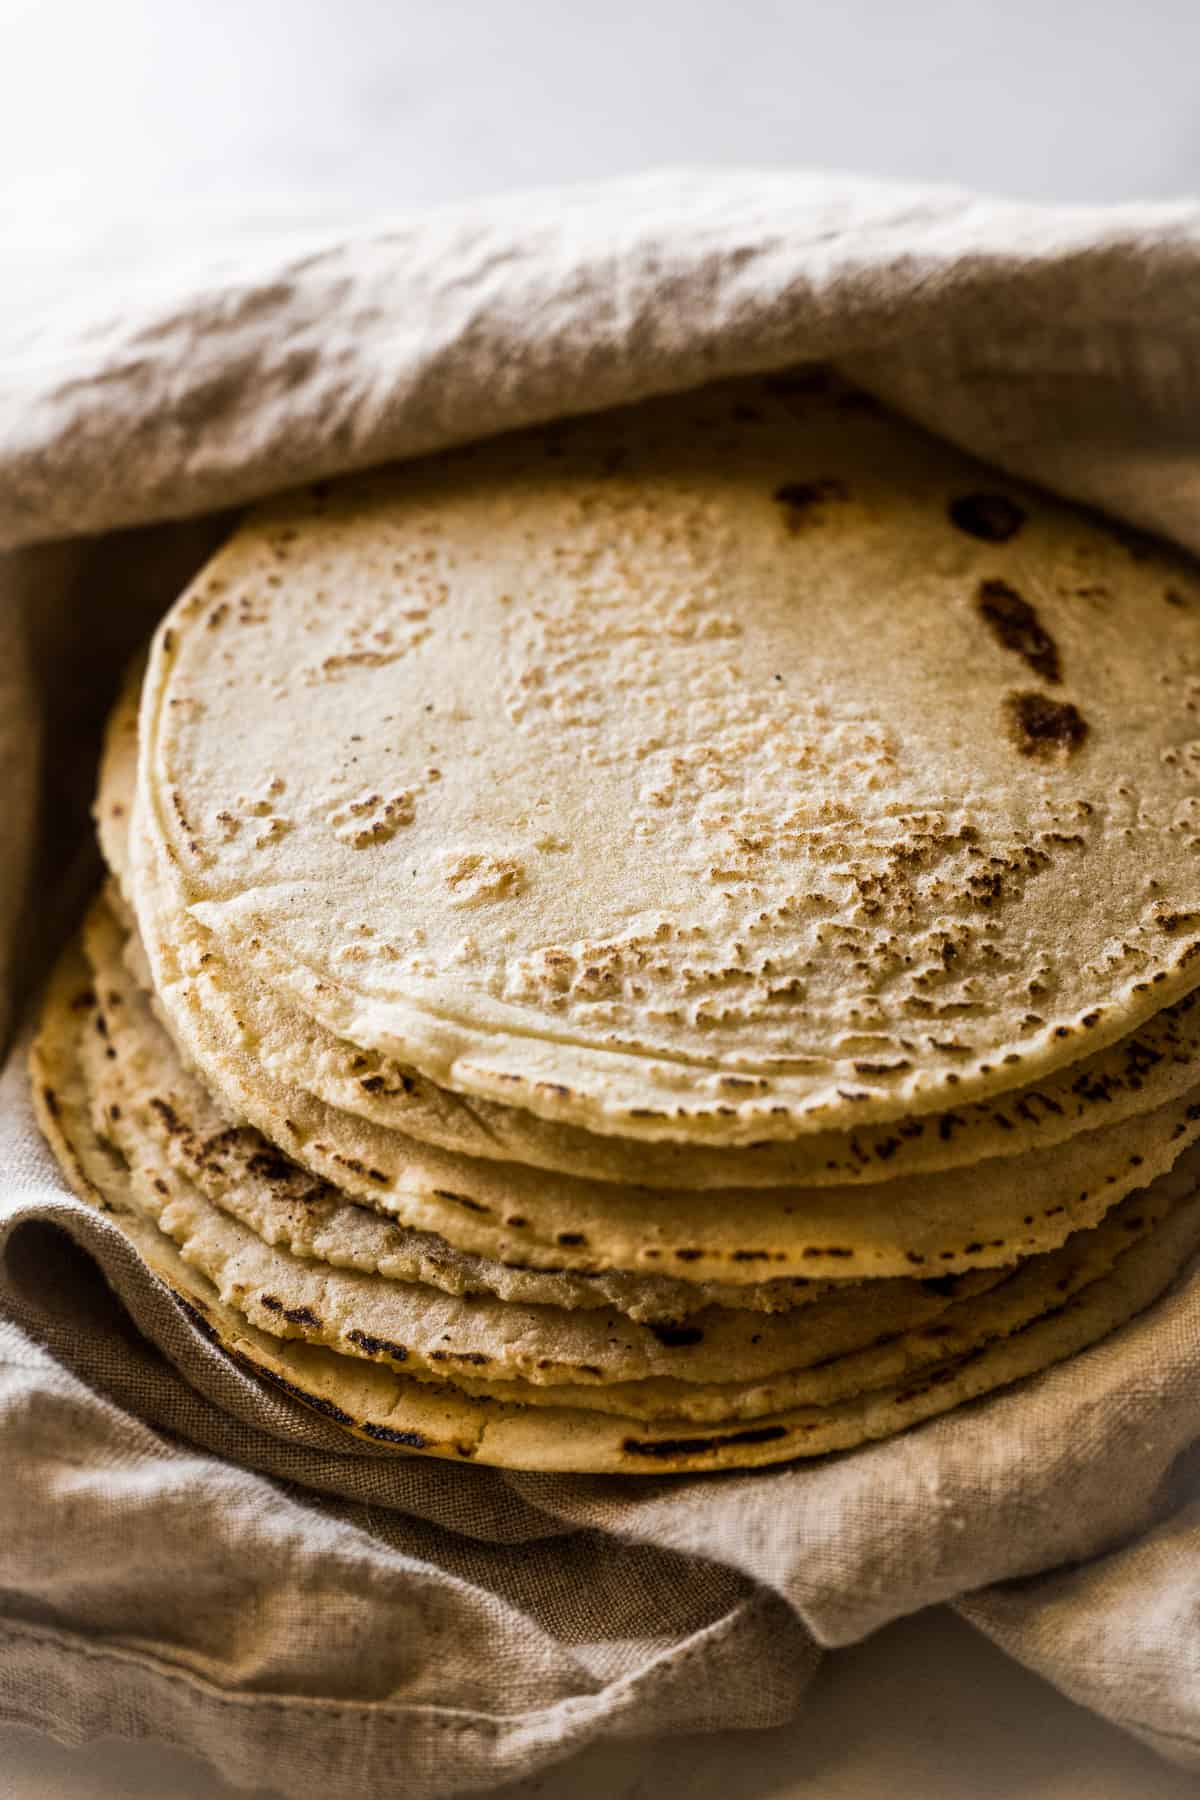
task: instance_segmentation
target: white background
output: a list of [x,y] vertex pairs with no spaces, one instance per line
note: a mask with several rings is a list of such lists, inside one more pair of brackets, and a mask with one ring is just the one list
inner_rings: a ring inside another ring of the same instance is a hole
[[[138,260],[166,236],[186,242],[232,210],[270,221],[399,209],[508,187],[620,173],[654,163],[804,164],[959,183],[1017,196],[1100,201],[1200,192],[1200,5],[1188,0],[676,0],[102,0],[0,0],[0,255],[10,269]],[[1176,1800],[1200,1787],[1051,1692],[946,1614],[933,1613],[829,1659],[797,1724],[771,1733],[604,1747],[509,1794],[556,1800],[652,1800],[671,1793],[712,1800]],[[211,1800],[227,1793],[194,1761],[147,1746],[100,1745],[76,1752],[0,1727],[0,1795],[10,1800]],[[8,276],[7,305],[22,303],[21,277]]]

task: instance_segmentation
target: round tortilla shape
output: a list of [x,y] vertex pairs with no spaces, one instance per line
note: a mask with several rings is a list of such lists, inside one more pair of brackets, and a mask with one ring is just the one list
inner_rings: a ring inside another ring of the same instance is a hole
[[1111,1279],[1090,1284],[1057,1314],[927,1378],[867,1394],[839,1406],[795,1408],[754,1423],[705,1432],[680,1421],[658,1426],[574,1409],[515,1406],[417,1382],[372,1363],[354,1361],[318,1347],[271,1338],[223,1303],[211,1285],[130,1202],[127,1170],[93,1133],[79,1064],[80,1014],[91,1010],[90,978],[74,946],[64,956],[51,982],[30,1060],[35,1106],[41,1127],[69,1182],[82,1199],[102,1210],[126,1233],[150,1267],[172,1289],[197,1325],[233,1358],[327,1420],[376,1447],[496,1466],[548,1472],[651,1474],[702,1472],[760,1466],[847,1449],[891,1435],[1044,1369],[1095,1342],[1152,1304],[1195,1250],[1200,1234],[1200,1199],[1185,1203],[1120,1261]]
[[[209,948],[208,977],[232,1019],[253,1018],[253,1059],[332,1106],[402,1135],[466,1154],[595,1178],[687,1189],[742,1185],[842,1185],[946,1168],[1062,1141],[1078,1132],[1161,1105],[1191,1087],[1200,1054],[1200,988],[1151,1017],[1138,1031],[1047,1077],[1033,1089],[1020,1089],[943,1113],[913,1116],[851,1131],[812,1131],[790,1141],[764,1140],[742,1148],[608,1137],[491,1101],[455,1094],[377,1052],[366,1052],[327,1029],[280,993],[240,975]],[[122,896],[130,893],[128,838],[137,786],[137,713],[146,660],[143,654],[133,663],[108,723],[94,809],[103,853]]]
[[253,1056],[253,1034],[240,1056],[228,1052],[238,1025],[207,978],[207,931],[185,914],[172,917],[169,937],[150,883],[138,885],[139,918],[156,994],[169,1017],[176,1040],[232,1115],[250,1121],[294,1160],[367,1204],[478,1255],[544,1269],[662,1271],[689,1279],[756,1282],[768,1277],[807,1274],[828,1279],[951,1274],[1008,1264],[1059,1245],[1074,1231],[1094,1225],[1121,1197],[1166,1172],[1200,1132],[1200,1086],[1167,1105],[1050,1147],[956,1169],[849,1188],[753,1188],[681,1192],[570,1177],[439,1150],[339,1112],[263,1068]]
[[834,388],[802,395],[751,382],[595,417],[274,501],[242,527],[171,612],[156,637],[142,701],[140,778],[147,822],[168,855],[172,906],[206,926],[225,960],[254,971],[354,1045],[397,1057],[445,1087],[626,1137],[735,1144],[928,1112],[1030,1083],[1133,1030],[1200,979],[1199,759],[1191,707],[1200,669],[1200,583],[1192,566],[1008,481]]
[[395,1279],[426,1282],[458,1295],[489,1294],[525,1304],[617,1309],[640,1323],[674,1324],[709,1306],[735,1306],[768,1313],[789,1310],[855,1286],[800,1277],[733,1286],[719,1282],[685,1282],[667,1275],[637,1275],[614,1270],[550,1272],[501,1263],[456,1249],[442,1238],[408,1228],[372,1208],[361,1205],[290,1161],[253,1127],[234,1124],[183,1065],[168,1032],[153,1010],[148,970],[140,971],[141,951],[101,899],[91,906],[84,928],[84,947],[96,986],[111,1076],[122,1083],[117,1103],[137,1109],[181,1172],[265,1241],[302,1256]]
[[116,1145],[127,1161],[134,1200],[177,1243],[186,1261],[200,1268],[223,1296],[263,1329],[325,1342],[345,1354],[373,1356],[425,1375],[480,1373],[497,1382],[521,1376],[530,1382],[641,1380],[664,1375],[701,1382],[757,1377],[816,1363],[936,1320],[958,1301],[983,1293],[1000,1278],[986,1274],[924,1284],[909,1279],[846,1288],[811,1306],[768,1317],[715,1307],[696,1313],[684,1330],[643,1325],[608,1310],[568,1309],[552,1304],[519,1303],[490,1294],[456,1295],[417,1280],[394,1279],[302,1258],[260,1236],[237,1215],[240,1164],[251,1177],[267,1146],[225,1141],[218,1199],[180,1166],[196,1127],[185,1085],[169,1065],[149,1092],[140,1091],[137,1070],[121,1069],[126,1038],[114,1031],[115,1017],[126,1009],[103,990],[93,1018],[85,1020],[81,1067],[90,1094],[93,1130]]

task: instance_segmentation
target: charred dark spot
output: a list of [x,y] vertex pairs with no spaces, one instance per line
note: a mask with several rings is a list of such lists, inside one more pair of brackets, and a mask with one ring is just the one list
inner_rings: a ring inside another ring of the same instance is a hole
[[328,1417],[340,1424],[353,1427],[356,1423],[352,1415],[321,1396],[312,1394],[300,1386],[271,1370],[262,1371],[280,1389],[324,1416]]
[[786,509],[785,518],[788,530],[794,534],[802,530],[819,508],[829,502],[847,500],[848,492],[845,483],[835,478],[823,477],[813,480],[784,483],[774,490],[773,498]]
[[306,1306],[284,1309],[283,1316],[288,1322],[313,1328],[319,1328],[321,1322],[312,1309]]
[[622,1441],[622,1449],[631,1455],[660,1459],[701,1455],[735,1445],[764,1443],[777,1441],[786,1435],[786,1427],[776,1425],[756,1428],[745,1432],[712,1436],[651,1440],[627,1438]]
[[1195,925],[1200,918],[1200,913],[1193,911],[1163,911],[1156,914],[1155,921],[1163,930],[1172,933],[1185,926]]
[[171,1105],[160,1097],[155,1096],[150,1099],[149,1106],[158,1116],[169,1133],[174,1134],[181,1132],[184,1128]]
[[355,1328],[347,1333],[348,1338],[369,1356],[384,1355],[397,1362],[407,1361],[408,1355],[407,1347],[388,1339],[372,1335]]
[[703,1329],[697,1326],[677,1325],[666,1323],[650,1323],[647,1328],[663,1347],[690,1347],[702,1342],[705,1336]]
[[361,1427],[363,1434],[372,1440],[419,1450],[429,1447],[430,1440],[419,1432],[408,1430],[397,1430],[386,1426],[364,1423]]
[[[685,1262],[692,1262],[700,1259],[703,1254],[703,1250],[692,1248],[682,1248],[675,1251],[676,1259]],[[652,1253],[648,1250],[644,1253],[648,1256]]]
[[451,1191],[434,1189],[436,1198],[456,1204],[476,1213],[487,1214],[491,1213],[491,1208],[486,1205],[471,1198]]
[[990,543],[1003,543],[1014,537],[1026,521],[1027,515],[1022,507],[1006,495],[994,493],[974,493],[951,500],[948,511],[951,522],[964,533]]
[[1061,682],[1061,660],[1056,643],[1041,623],[1033,606],[1004,580],[988,579],[981,582],[976,598],[977,609],[1002,647],[1019,655],[1040,676],[1052,685]]
[[263,1294],[260,1298],[262,1306],[274,1312],[282,1313],[284,1310],[283,1302],[273,1295]]
[[53,1088],[43,1085],[42,1096],[46,1109],[52,1118],[56,1119],[60,1118],[60,1109],[57,1095]]
[[923,1292],[942,1297],[952,1297],[958,1290],[959,1278],[953,1275],[922,1279],[920,1284]]
[[806,1259],[815,1259],[823,1257],[838,1259],[844,1259],[852,1257],[853,1253],[852,1249],[841,1247],[809,1247],[804,1250],[803,1254]]
[[89,987],[77,993],[70,1003],[72,1011],[86,1011],[94,1005],[97,997],[93,988]]
[[577,1232],[561,1232],[556,1235],[556,1242],[561,1246],[565,1247],[586,1245],[587,1240],[585,1234]]
[[252,1154],[247,1160],[246,1166],[249,1173],[272,1182],[287,1180],[296,1173],[295,1165],[273,1148],[267,1147]]
[[1010,735],[1020,754],[1040,760],[1060,759],[1074,755],[1089,734],[1087,722],[1072,703],[1056,701],[1034,691],[1009,693],[1004,703],[1005,716]]
[[911,1067],[910,1061],[906,1059],[878,1062],[858,1060],[852,1064],[856,1072],[865,1075],[883,1075],[895,1072],[901,1072]]
[[218,1333],[200,1309],[199,1305],[192,1303],[176,1292],[174,1299],[193,1325],[211,1342],[220,1343]]

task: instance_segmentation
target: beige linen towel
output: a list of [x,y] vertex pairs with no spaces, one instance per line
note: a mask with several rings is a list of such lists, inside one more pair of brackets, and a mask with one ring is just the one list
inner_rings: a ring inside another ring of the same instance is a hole
[[[1073,1363],[888,1443],[776,1472],[669,1481],[508,1475],[369,1449],[234,1368],[196,1331],[114,1228],[66,1195],[31,1123],[19,1044],[0,1082],[0,1713],[76,1742],[101,1732],[164,1738],[204,1756],[230,1781],[334,1800],[402,1790],[412,1799],[488,1788],[601,1736],[774,1724],[798,1711],[820,1654],[915,1608],[946,1599],[1015,1657],[1179,1762],[1200,1767],[1200,1274],[1186,1279],[1149,1314]],[[26,308],[11,255],[0,320],[0,993],[17,1017],[93,874],[85,815],[96,735],[121,656],[220,534],[218,511],[281,485],[564,413],[812,357],[831,358],[891,402],[984,456],[1200,550],[1200,208],[1046,209],[840,178],[728,171],[660,175],[431,213],[372,228],[154,260],[123,280],[78,278]]]

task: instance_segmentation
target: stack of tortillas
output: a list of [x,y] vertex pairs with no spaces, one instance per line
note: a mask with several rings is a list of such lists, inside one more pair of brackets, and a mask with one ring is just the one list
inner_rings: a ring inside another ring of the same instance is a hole
[[165,619],[110,724],[96,809],[111,880],[53,981],[33,1062],[43,1125],[77,1191],[105,1208],[223,1346],[353,1433],[421,1451],[525,1468],[662,1472],[761,1464],[848,1448],[946,1411],[1079,1352],[1154,1302],[1200,1241],[1192,1144],[1200,1125],[1200,578],[1183,560],[970,463],[817,371],[645,404],[288,496],[250,516]]

